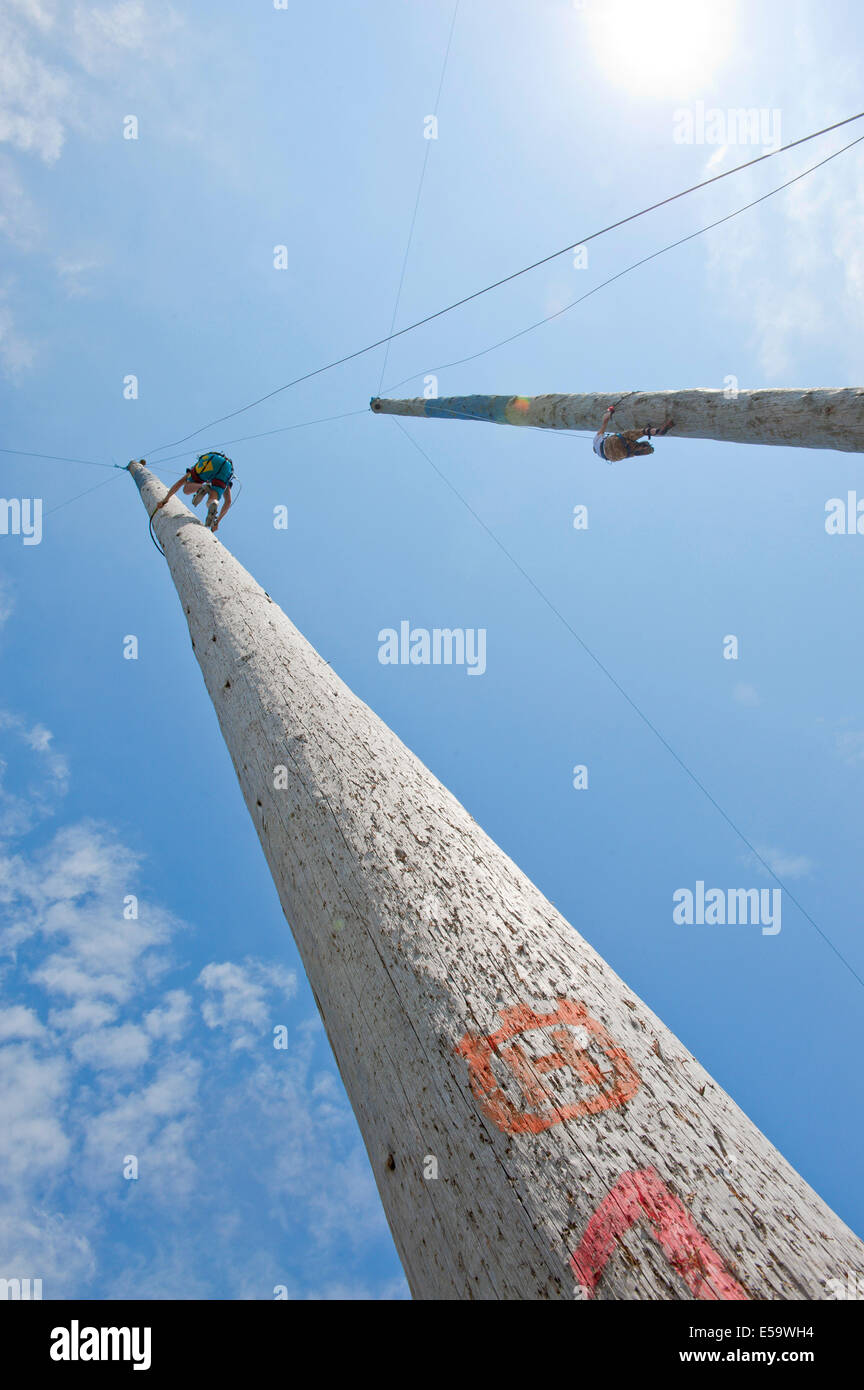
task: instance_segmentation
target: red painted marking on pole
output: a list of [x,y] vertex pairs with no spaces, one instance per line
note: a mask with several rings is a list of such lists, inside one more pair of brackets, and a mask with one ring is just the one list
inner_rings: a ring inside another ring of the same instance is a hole
[[[454,1051],[468,1061],[470,1086],[484,1114],[506,1133],[539,1133],[552,1125],[624,1105],[637,1091],[641,1081],[626,1052],[615,1044],[601,1023],[589,1015],[583,1004],[560,997],[553,1013],[539,1014],[523,1003],[500,1011],[503,1027],[489,1035],[466,1033]],[[544,1073],[570,1069],[582,1083],[596,1088],[592,1096],[565,1104],[557,1104],[541,1079]],[[552,1035],[558,1050],[530,1061],[516,1039],[527,1031],[558,1025]],[[493,1055],[498,1056],[509,1068],[518,1083],[528,1108],[519,1111],[502,1090],[492,1068]],[[568,1026],[586,1030],[595,1044],[612,1064],[612,1074],[604,1073],[589,1056],[586,1048],[578,1046]]]
[[745,1291],[728,1272],[720,1257],[694,1223],[687,1209],[671,1192],[653,1168],[624,1173],[591,1218],[578,1248],[571,1259],[571,1268],[586,1297],[592,1297],[615,1244],[628,1229],[643,1217],[647,1217],[654,1235],[671,1265],[684,1281],[696,1300],[748,1300]]

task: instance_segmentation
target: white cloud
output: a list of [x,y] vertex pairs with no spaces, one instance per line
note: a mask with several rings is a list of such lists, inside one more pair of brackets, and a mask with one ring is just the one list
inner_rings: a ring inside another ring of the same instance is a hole
[[8,1044],[0,1048],[0,1169],[4,1176],[4,1184],[24,1176],[30,1181],[40,1173],[54,1172],[68,1160],[71,1143],[57,1114],[64,1106],[68,1081],[68,1064],[62,1059],[51,1055],[39,1056],[30,1042]]
[[778,878],[788,880],[805,877],[812,873],[814,866],[813,861],[805,855],[795,855],[772,847],[756,846],[758,853]]
[[[65,137],[65,124],[72,100],[68,78],[61,70],[48,66],[32,49],[28,32],[8,9],[0,15],[0,140],[23,152],[35,154],[48,164],[55,162],[60,155]],[[26,17],[33,19],[33,11]]]
[[70,298],[83,298],[92,293],[92,284],[90,278],[93,272],[102,268],[103,261],[95,256],[80,255],[58,257],[55,263],[56,270],[65,294]]
[[6,300],[8,291],[0,287],[0,361],[9,376],[14,380],[33,365],[35,358],[35,348],[18,330],[13,313]]
[[95,74],[114,68],[127,54],[138,61],[159,55],[161,62],[170,62],[172,55],[172,38],[182,21],[170,6],[156,3],[143,3],[139,0],[119,0],[119,3],[100,8],[79,4],[75,6],[70,46],[75,59],[88,73]]
[[[800,364],[802,349],[820,351],[824,361],[837,360],[831,371],[858,380],[864,365],[860,325],[864,308],[864,247],[858,233],[864,216],[864,156],[861,145],[811,173],[791,187],[707,235],[709,279],[718,301],[744,331],[763,374],[784,384]],[[820,129],[831,119],[857,109],[856,96],[859,80],[854,61],[839,59],[829,34],[815,17],[800,11],[795,22],[776,31],[775,66],[795,74],[794,135]],[[858,128],[851,126],[734,177],[716,189],[718,214],[746,203],[805,170],[855,138]],[[765,77],[757,54],[742,50],[739,80],[764,83]],[[728,149],[721,160],[726,167],[762,152],[745,146]],[[788,111],[782,110],[785,140],[792,137]],[[713,174],[721,162],[719,149],[711,162]],[[734,361],[723,369],[735,373]]]
[[47,752],[53,739],[53,734],[41,724],[36,724],[30,730],[26,730],[21,734],[25,741],[34,751]]
[[144,1025],[149,1033],[155,1038],[177,1041],[181,1036],[188,1023],[192,1002],[190,997],[184,990],[176,989],[167,991],[164,997],[164,1003],[145,1015]]
[[100,1000],[89,1000],[80,999],[69,1009],[52,1009],[48,1016],[48,1025],[52,1030],[70,1035],[94,1030],[114,1021],[117,1016],[117,1008]]
[[3,1253],[0,1276],[39,1278],[43,1280],[43,1296],[48,1297],[59,1290],[77,1287],[79,1282],[92,1278],[96,1267],[95,1255],[87,1235],[81,1229],[80,1219],[73,1224],[55,1211],[36,1203],[24,1211],[13,1197],[0,1200],[0,1249]]
[[[138,78],[141,64],[156,58],[147,86],[151,86],[174,61],[174,50],[182,19],[165,0],[125,0],[109,5],[71,4],[66,0],[8,0],[0,9],[0,144],[19,157],[32,157],[49,166],[58,163],[70,136],[91,140],[121,139],[122,96],[131,77]],[[43,231],[39,212],[28,193],[19,169],[6,154],[0,154],[0,231],[19,249],[34,252],[55,229]],[[7,284],[0,289],[0,364],[13,382],[33,367],[37,350],[27,333],[20,328],[21,311]],[[72,299],[92,293],[94,274],[103,267],[104,257],[89,248],[71,248],[52,260],[63,294]]]
[[88,1119],[84,1147],[89,1166],[81,1176],[89,1185],[98,1187],[119,1179],[126,1155],[133,1155],[146,1172],[151,1199],[161,1204],[189,1191],[195,1176],[193,1145],[199,1135],[201,1062],[187,1058],[179,1060],[165,1059],[152,1080],[131,1091],[117,1090],[106,1105]]
[[[1,574],[0,576],[0,632],[5,627],[15,610],[15,601],[13,597],[11,588]],[[2,761],[0,761],[0,768],[2,768]]]
[[79,1064],[99,1070],[127,1070],[139,1067],[148,1060],[151,1050],[151,1041],[144,1029],[130,1022],[116,1027],[101,1028],[82,1035],[72,1044],[72,1053]]
[[[153,0],[145,5],[138,0],[124,0],[109,6],[54,4],[18,1],[0,12],[0,141],[23,153],[35,155],[49,166],[60,158],[69,131],[98,134],[106,131],[115,99],[107,100],[99,83],[120,84],[133,65],[158,55],[162,66],[172,61],[172,40],[182,20],[170,5]],[[52,43],[52,62],[40,51],[49,32]]]
[[747,683],[739,682],[734,687],[732,693],[732,697],[735,702],[746,707],[755,707],[760,706],[761,702],[758,692],[755,687]]
[[39,239],[38,218],[32,201],[27,193],[11,158],[4,154],[0,154],[0,231],[19,249],[34,249]]
[[31,980],[49,993],[75,999],[104,996],[120,1001],[128,997],[129,990],[123,978],[103,971],[95,974],[81,968],[79,964],[61,955],[55,955],[50,958],[37,970],[32,973]]
[[722,144],[714,151],[706,162],[704,169],[703,177],[709,177],[715,173],[726,160],[729,153],[729,145]]
[[53,25],[57,6],[57,0],[7,0],[7,4],[16,10],[44,33],[49,31]]
[[0,1042],[4,1042],[14,1039],[30,1039],[42,1037],[45,1031],[40,1021],[32,1009],[18,1005],[0,1010]]
[[[41,725],[28,726],[25,720],[7,711],[0,710],[0,732],[10,731],[17,740],[39,754],[37,777],[31,777],[25,795],[10,792],[5,785],[6,764],[0,758],[0,851],[3,838],[24,834],[45,818],[54,815],[68,790],[68,765],[64,757],[51,751],[51,733]],[[3,898],[4,888],[8,891],[10,887],[10,868],[8,863],[4,872],[2,853],[0,853],[0,902]],[[3,609],[4,595],[0,588],[0,613]]]
[[864,763],[864,732],[849,730],[844,730],[835,734],[835,742],[838,753],[844,762],[851,766],[858,766]]
[[198,980],[207,994],[201,1008],[202,1017],[209,1028],[226,1030],[233,1035],[232,1047],[248,1047],[261,1042],[274,1026],[285,1020],[275,1015],[268,996],[275,991],[286,1001],[296,993],[297,982],[294,974],[280,966],[266,965],[258,961],[246,959],[241,966],[229,962],[209,964],[200,974]]

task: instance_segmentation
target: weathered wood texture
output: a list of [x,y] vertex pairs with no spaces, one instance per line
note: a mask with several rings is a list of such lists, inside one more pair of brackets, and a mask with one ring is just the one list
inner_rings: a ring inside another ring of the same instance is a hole
[[475,420],[543,428],[598,431],[608,405],[617,405],[611,428],[617,431],[661,427],[668,418],[675,422],[669,436],[859,452],[864,451],[864,388],[802,389],[741,390],[734,394],[705,389],[627,393],[549,394],[532,397],[479,395],[433,399],[373,399],[370,404],[375,413]]
[[[863,1247],[658,1019],[539,892],[437,779],[343,683],[239,563],[175,498],[154,520],[187,618],[194,649],[365,1141],[376,1182],[414,1296],[422,1298],[671,1300],[693,1298],[816,1299],[829,1297],[827,1281],[864,1268]],[[129,465],[149,512],[165,489],[144,467]]]

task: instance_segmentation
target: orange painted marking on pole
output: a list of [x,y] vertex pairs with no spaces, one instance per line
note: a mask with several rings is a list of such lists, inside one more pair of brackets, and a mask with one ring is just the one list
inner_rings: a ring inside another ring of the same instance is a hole
[[577,1250],[571,1258],[573,1272],[586,1297],[591,1298],[616,1243],[627,1230],[642,1218],[647,1218],[652,1232],[670,1264],[685,1282],[695,1300],[747,1300],[747,1294],[727,1270],[721,1258],[695,1224],[686,1208],[671,1192],[653,1168],[624,1173],[608,1194],[590,1220]]
[[[635,1094],[641,1080],[626,1052],[615,1044],[601,1023],[589,1015],[583,1004],[560,997],[553,1013],[539,1014],[523,1003],[500,1011],[503,1027],[489,1035],[466,1033],[454,1051],[468,1061],[470,1086],[484,1114],[506,1133],[538,1133],[556,1124],[624,1105]],[[563,1104],[557,1104],[541,1079],[542,1075],[568,1069],[578,1084],[593,1087],[594,1094]],[[530,1060],[517,1038],[532,1030],[555,1026],[551,1036],[558,1050]],[[519,1086],[527,1108],[519,1110],[504,1092],[493,1070],[493,1055],[506,1064]],[[603,1072],[569,1030],[576,1026],[591,1035],[589,1041],[612,1063],[612,1072]]]

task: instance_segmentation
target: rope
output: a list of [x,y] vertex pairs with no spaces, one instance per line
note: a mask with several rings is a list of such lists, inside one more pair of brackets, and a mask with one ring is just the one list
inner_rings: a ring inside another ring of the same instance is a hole
[[404,426],[399,416],[393,416],[394,423],[454,494],[567,630],[594,664],[610,682],[643,723],[672,757],[686,775],[714,808],[739,839],[765,869],[859,984],[864,988],[864,980],[785,883],[678,753],[567,619],[450,480]]
[[46,518],[60,510],[95,491],[113,481],[113,476],[112,479],[106,479],[67,500],[48,510],[45,514]]
[[[421,174],[413,211],[390,327],[390,333],[392,336],[401,298],[405,275],[417,217],[432,141],[427,139]],[[453,12],[436,98],[433,109],[436,114],[439,110],[441,97],[460,0],[456,0]],[[390,337],[387,342],[376,394],[380,395],[381,389],[389,358]]]
[[[473,361],[510,343],[559,317],[612,283],[652,260],[698,237],[740,215],[784,190],[861,142],[864,137],[859,137],[778,186],[721,218],[687,235],[668,244],[633,263],[597,285],[562,308],[521,330],[469,356],[425,369],[435,373]],[[385,389],[388,393],[424,374],[420,372],[388,385]]]
[[[786,181],[729,213],[643,257],[600,283],[562,308],[523,329],[466,357],[425,369],[436,373],[473,361],[553,321],[612,283],[649,262],[731,220],[788,188],[858,144],[864,142],[864,137],[859,137]],[[224,442],[224,448],[240,442],[247,442],[293,430],[367,414],[367,409],[339,413],[305,422],[299,422],[247,436],[237,437]],[[177,459],[193,456],[198,451],[184,451],[149,466],[155,470]],[[415,379],[421,372],[388,385],[385,389],[389,392]],[[557,436],[578,435],[579,431],[550,431],[542,428],[541,433]],[[626,398],[638,392],[634,391],[625,392],[615,403],[616,409]],[[467,413],[460,413],[460,419],[483,419]]]
[[68,457],[48,455],[4,448],[0,448],[0,453],[6,453],[26,457],[80,464],[85,464],[107,468],[120,467],[120,465]]
[[163,557],[165,556],[165,552],[158,540],[153,529],[153,519],[155,512],[149,516],[149,531],[151,539],[158,550]]
[[[248,436],[236,438],[224,442],[225,448],[238,442],[246,442],[269,436],[274,434],[357,416],[368,414],[368,407],[364,409],[349,411],[305,422],[299,422]],[[175,455],[171,455],[155,464],[147,465],[152,469],[160,468],[164,465],[176,459],[194,456],[197,451],[184,451]]]
[[574,244],[583,245],[694,192],[852,122],[864,117],[863,111],[801,138],[709,178],[665,198],[588,235],[569,241],[567,245],[411,324],[331,362],[295,378],[241,407],[211,421],[180,438],[149,450],[151,454],[180,445],[198,434],[259,405],[284,391],[357,358],[424,325],[537,268],[571,251]]

